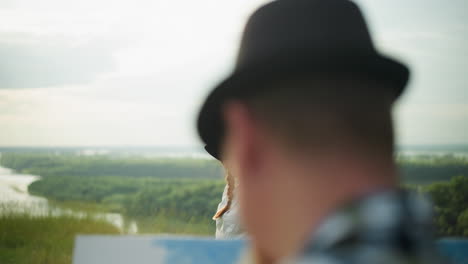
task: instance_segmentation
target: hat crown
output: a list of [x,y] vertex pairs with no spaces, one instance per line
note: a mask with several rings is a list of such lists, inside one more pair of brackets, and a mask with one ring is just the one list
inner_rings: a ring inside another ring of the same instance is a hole
[[[197,124],[199,134],[204,143],[208,144],[219,156],[224,135],[223,104],[230,99],[243,100],[247,98],[261,95],[274,87],[268,84],[280,81],[299,79],[313,79],[319,74],[346,74],[358,77],[365,76],[386,84],[381,86],[377,85],[375,89],[390,89],[395,99],[401,94],[407,83],[409,75],[409,69],[401,63],[381,54],[375,49],[363,16],[358,6],[349,0],[276,0],[263,6],[251,15],[244,30],[238,55],[237,64],[232,74],[224,80],[209,94],[200,111]],[[316,89],[309,85],[306,89]]]
[[245,28],[242,39],[237,62],[237,68],[242,68],[247,65],[262,63],[272,57],[287,56],[291,57],[308,55],[312,57],[359,55],[367,55],[376,53],[364,19],[358,7],[350,1],[346,0],[280,0],[269,3],[257,10],[250,18]]

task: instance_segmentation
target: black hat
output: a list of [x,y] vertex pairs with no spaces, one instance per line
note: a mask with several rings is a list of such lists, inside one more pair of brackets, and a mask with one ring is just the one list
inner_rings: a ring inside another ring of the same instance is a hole
[[216,147],[211,147],[211,145],[205,145],[205,147],[204,147],[207,152],[216,159],[220,160],[218,148]]
[[222,82],[209,94],[200,111],[197,124],[199,134],[204,143],[210,146],[218,154],[224,131],[224,126],[221,114],[222,105],[226,100],[235,98],[242,99],[265,91],[267,84],[293,77],[311,77],[319,73],[347,73],[365,74],[376,80],[390,84],[393,89],[395,99],[401,94],[408,81],[409,71],[407,67],[400,63],[378,53],[373,44],[364,19],[357,5],[347,0],[278,0],[267,4],[260,8],[250,17],[244,30],[236,65],[235,69],[231,75]]

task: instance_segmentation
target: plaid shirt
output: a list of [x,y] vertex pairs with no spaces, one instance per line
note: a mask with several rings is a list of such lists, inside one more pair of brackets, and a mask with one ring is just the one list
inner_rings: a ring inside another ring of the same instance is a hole
[[431,204],[418,194],[399,191],[389,191],[370,196],[355,202],[329,216],[324,222],[314,233],[302,252],[298,257],[286,260],[280,263],[303,264],[307,263],[322,264],[365,264],[424,263],[428,264],[435,263],[442,263],[437,253],[432,235],[432,210]]

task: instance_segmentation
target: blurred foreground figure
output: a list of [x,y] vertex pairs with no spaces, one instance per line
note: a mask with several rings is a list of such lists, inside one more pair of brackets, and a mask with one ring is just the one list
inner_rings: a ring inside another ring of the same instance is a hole
[[374,47],[364,20],[358,7],[348,0],[278,0],[263,6],[250,17],[245,29],[235,71],[211,92],[201,109],[198,121],[198,131],[204,143],[216,149],[228,170],[239,179],[238,190],[242,222],[252,240],[255,263],[439,263],[431,234],[431,206],[418,196],[399,190],[398,172],[393,158],[394,142],[391,112],[393,103],[403,91],[409,76],[407,67],[378,53]]

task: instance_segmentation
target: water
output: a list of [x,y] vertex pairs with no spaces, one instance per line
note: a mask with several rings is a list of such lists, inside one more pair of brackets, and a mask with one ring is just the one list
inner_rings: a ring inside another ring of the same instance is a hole
[[34,216],[49,215],[57,216],[64,215],[74,216],[80,218],[90,216],[96,219],[103,219],[120,229],[124,233],[134,234],[138,232],[138,227],[135,221],[131,221],[127,223],[122,215],[117,213],[96,213],[90,214],[82,211],[60,208],[50,205],[47,199],[29,194],[28,191],[28,186],[35,181],[39,180],[42,177],[34,175],[19,174],[7,168],[0,166],[0,204],[7,205],[9,212],[27,213]]

